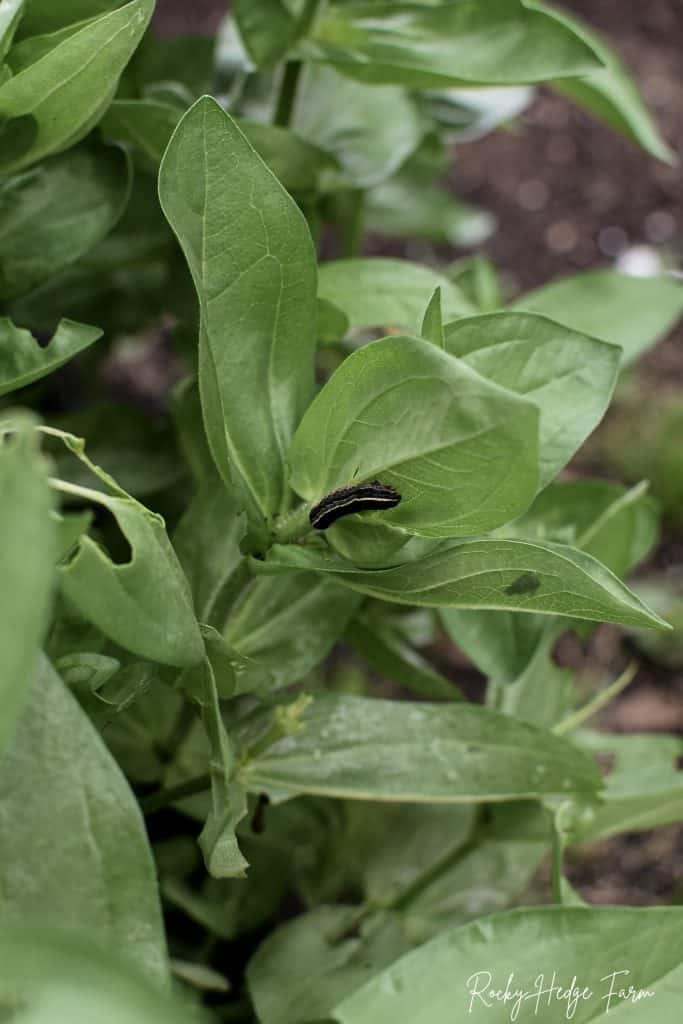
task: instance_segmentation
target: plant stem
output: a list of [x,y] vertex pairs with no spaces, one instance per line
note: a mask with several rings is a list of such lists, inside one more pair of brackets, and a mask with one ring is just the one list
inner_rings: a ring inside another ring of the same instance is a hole
[[365,194],[363,190],[358,189],[348,192],[348,201],[344,204],[347,208],[346,214],[342,227],[342,259],[352,259],[358,257],[361,252],[364,234],[364,206]]
[[146,814],[150,814],[167,806],[178,800],[204,792],[210,789],[211,783],[211,775],[206,773],[179,784],[162,789],[148,797],[140,801],[142,811]]
[[553,822],[552,829],[552,890],[554,901],[561,905],[563,902],[562,889],[563,865],[563,842],[555,822]]
[[[290,126],[294,111],[303,65],[302,60],[294,60],[286,63],[274,118],[274,124],[285,128]],[[320,0],[307,0],[297,26],[297,38],[306,35],[309,31],[320,6]]]
[[281,84],[274,121],[275,126],[289,127],[292,119],[301,74],[303,66],[302,61],[291,61],[286,64]]
[[556,734],[563,734],[574,730],[612,701],[616,696],[630,684],[638,670],[638,663],[632,662],[614,682],[596,695],[593,699],[557,724],[552,731]]
[[301,505],[290,513],[280,518],[276,524],[274,533],[276,543],[291,543],[301,538],[312,529],[308,516],[309,514],[310,505],[307,503]]

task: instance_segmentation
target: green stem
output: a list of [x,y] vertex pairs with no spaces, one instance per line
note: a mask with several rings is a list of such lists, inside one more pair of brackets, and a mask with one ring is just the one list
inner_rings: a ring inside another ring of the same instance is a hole
[[150,814],[167,806],[181,799],[199,794],[209,790],[211,785],[211,776],[206,773],[176,785],[162,789],[139,802],[143,813]]
[[637,662],[632,662],[618,678],[610,685],[596,695],[593,699],[557,724],[552,731],[556,734],[563,734],[572,731],[581,725],[608,704],[631,683],[639,668]]
[[353,190],[348,195],[347,209],[342,228],[342,258],[351,259],[358,257],[361,253],[364,234],[364,212],[365,194],[363,190]]
[[396,911],[404,910],[423,892],[443,875],[454,867],[478,848],[481,841],[481,836],[476,834],[475,829],[475,835],[453,852],[448,854],[440,860],[401,893],[391,904],[389,909]]
[[[293,60],[286,63],[279,94],[274,121],[275,125],[283,127],[289,127],[292,121],[304,62],[300,60]],[[296,39],[308,34],[320,7],[321,0],[307,0],[296,29]]]
[[553,899],[558,904],[563,904],[562,888],[563,866],[563,856],[564,852],[562,839],[555,823],[553,821],[552,832],[552,887]]
[[301,61],[290,61],[285,66],[273,124],[286,128],[290,126],[294,110],[303,65]]
[[301,505],[290,513],[280,518],[275,527],[274,534],[276,543],[291,543],[299,539],[312,530],[309,518],[310,503]]

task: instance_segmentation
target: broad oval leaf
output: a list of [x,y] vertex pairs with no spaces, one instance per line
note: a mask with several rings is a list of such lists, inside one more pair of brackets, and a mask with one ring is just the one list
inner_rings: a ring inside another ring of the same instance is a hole
[[292,487],[308,501],[318,501],[337,488],[376,478],[397,490],[402,500],[396,508],[378,513],[383,521],[422,536],[446,537],[484,532],[509,521],[529,505],[537,484],[537,410],[532,404],[490,383],[462,363],[422,339],[391,337],[366,345],[348,357],[309,407],[295,436],[289,456]]
[[9,438],[0,433],[0,535],[2,539],[0,553],[0,701],[2,708],[0,719],[0,750],[4,747],[11,733],[23,702],[46,625],[54,573],[54,561],[57,551],[57,524],[51,513],[53,502],[47,476],[47,467],[36,449],[36,436],[31,419],[14,416],[11,423],[13,435]]
[[60,321],[54,335],[46,347],[41,347],[29,330],[17,327],[9,318],[0,318],[0,396],[27,385],[56,370],[78,353],[100,338],[103,332],[99,328],[66,320]]
[[[0,795],[0,881],[4,926],[33,922],[96,936],[99,947],[117,948],[156,980],[165,980],[168,972],[165,940],[154,864],[138,804],[119,768],[86,715],[44,656],[30,690],[30,699],[17,728],[15,740],[2,761],[2,791]],[[6,980],[6,967],[3,963],[2,979]]]
[[298,25],[296,20],[281,0],[262,0],[255,4],[250,0],[235,0],[233,7],[235,20],[246,49],[256,65],[260,67],[269,67],[282,59],[296,38]]
[[486,608],[532,612],[664,629],[671,628],[598,561],[585,552],[560,544],[489,538],[459,543],[416,561],[386,569],[363,570],[323,552],[301,546],[274,545],[265,563],[254,561],[254,571],[277,572],[299,569],[330,574],[341,583],[383,600],[399,603],[441,607]]
[[371,83],[394,83],[419,88],[448,84],[501,85],[531,83],[553,78],[586,74],[601,66],[601,60],[585,39],[547,9],[540,10],[517,0],[462,0],[434,6],[411,3],[349,3],[328,8],[316,23],[312,37],[301,45],[305,57],[333,63],[344,73]]
[[68,493],[103,506],[114,516],[131,549],[131,560],[123,564],[114,563],[107,553],[87,535],[81,538],[76,553],[59,571],[64,592],[84,617],[122,647],[151,660],[182,667],[199,663],[204,656],[204,647],[194,614],[189,587],[166,533],[164,520],[129,497],[114,496],[64,483],[62,487]]
[[0,190],[0,299],[12,298],[42,284],[81,257],[103,239],[120,218],[128,202],[131,180],[131,169],[128,157],[119,148],[83,146],[44,162],[34,169],[7,181]]
[[519,298],[513,308],[542,314],[572,329],[620,346],[623,350],[622,365],[628,365],[659,340],[674,326],[683,312],[683,285],[670,276],[664,275],[648,278],[635,277],[607,269],[600,269],[557,280]]
[[326,694],[314,696],[301,714],[298,731],[244,761],[240,779],[252,792],[270,788],[279,794],[311,793],[356,799],[442,803],[461,803],[532,798],[546,794],[595,793],[602,784],[594,761],[574,745],[546,731],[474,705],[417,703]]
[[443,314],[446,320],[472,312],[472,308],[457,287],[444,276],[425,266],[402,260],[378,258],[331,261],[322,264],[319,271],[319,297],[341,309],[347,315],[351,327],[373,327],[395,325],[417,332],[426,307],[436,288],[440,288]]
[[123,7],[86,22],[80,30],[70,33],[43,57],[17,73],[0,87],[0,118],[9,119],[9,128],[25,124],[26,138],[19,137],[0,158],[0,168],[5,174],[15,171],[72,144],[84,136],[97,121],[112,98],[122,72],[139,43],[154,10],[154,0],[132,0]]
[[94,16],[123,6],[127,0],[62,0],[56,5],[53,0],[28,0],[25,13],[20,26],[19,34],[20,38],[36,36],[43,33],[51,33]]
[[536,404],[539,410],[539,489],[549,483],[565,465],[602,419],[610,401],[619,368],[621,350],[617,347],[579,333],[539,315],[503,312],[463,318],[445,327],[445,350],[464,361],[482,376]]
[[315,343],[316,282],[315,255],[306,223],[297,207],[255,152],[238,127],[211,97],[202,98],[190,109],[177,127],[161,166],[159,184],[162,207],[182,245],[197,289],[201,314],[199,377],[204,419],[212,452],[219,470],[229,484],[232,472],[241,483],[253,539],[261,545],[267,541],[267,525],[276,513],[285,509],[288,500],[284,477],[284,459],[291,437],[312,392]]
[[[446,931],[384,971],[334,1009],[334,1018],[344,1024],[397,1024],[451,1020],[454,1007],[461,1007],[461,1016],[478,1024],[508,1024],[518,1001],[517,1020],[534,1020],[534,1007],[539,1006],[544,1024],[558,1024],[568,1019],[569,1008],[575,1008],[571,1018],[578,1023],[648,1019],[653,1024],[669,1024],[677,1019],[680,1003],[681,964],[679,939],[683,921],[681,908],[563,907],[529,907],[480,919],[461,928]],[[635,992],[649,990],[654,994],[633,1000],[618,996],[620,988],[628,992],[630,985]],[[551,983],[565,993],[564,997],[547,993]],[[506,1001],[503,997],[507,982],[511,994]],[[572,1003],[572,988],[579,991]]]

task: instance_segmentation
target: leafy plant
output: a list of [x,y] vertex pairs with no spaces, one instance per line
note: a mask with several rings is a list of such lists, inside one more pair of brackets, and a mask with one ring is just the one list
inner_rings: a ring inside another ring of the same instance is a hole
[[[322,1020],[442,1020],[471,997],[472,977],[484,964],[525,984],[558,969],[596,989],[612,971],[629,971],[635,988],[654,990],[650,1020],[673,1020],[681,910],[586,907],[563,876],[562,851],[573,843],[680,820],[682,792],[674,739],[609,738],[582,725],[632,678],[629,672],[582,704],[575,674],[554,664],[554,644],[568,630],[586,635],[600,621],[663,632],[668,624],[623,581],[657,541],[657,510],[644,487],[562,479],[562,471],[605,414],[622,364],[652,345],[683,310],[683,288],[668,276],[642,282],[603,270],[552,284],[505,307],[494,269],[480,259],[442,271],[405,260],[362,257],[364,229],[470,244],[493,230],[491,217],[461,203],[439,185],[451,143],[488,132],[523,109],[539,81],[567,94],[662,159],[670,157],[625,70],[602,41],[556,8],[519,0],[396,3],[236,0],[215,41],[158,39],[148,30],[154,0],[0,0],[0,520],[3,542],[0,581],[0,892],[0,1003],[3,1019],[127,1022],[195,1019],[199,1005],[218,1019],[258,1018],[266,1024]],[[489,680],[484,705],[471,704],[424,651],[437,632],[450,636]],[[137,387],[148,378],[159,345],[164,346],[154,416],[102,400],[128,358]],[[510,911],[550,850],[555,905]],[[630,997],[593,995],[575,1019],[594,1020]],[[615,769],[604,785],[594,754],[613,754]],[[504,1019],[481,998],[470,1010],[482,1019]],[[322,503],[332,521],[325,526],[310,512]],[[543,1019],[564,1017],[559,996]]]

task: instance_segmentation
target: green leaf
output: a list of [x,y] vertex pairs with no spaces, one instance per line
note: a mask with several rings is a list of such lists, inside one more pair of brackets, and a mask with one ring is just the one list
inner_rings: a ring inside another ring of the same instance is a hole
[[24,11],[26,0],[0,0],[0,64],[1,66],[12,43],[13,38]]
[[589,44],[551,11],[533,8],[515,0],[463,1],[435,6],[404,3],[350,3],[328,8],[317,22],[312,37],[301,45],[301,52],[308,58],[334,63],[344,73],[371,83],[392,83],[424,88],[446,84],[495,85],[530,83],[553,78],[586,74],[601,66],[601,60]]
[[406,687],[416,694],[426,699],[443,700],[462,700],[462,694],[456,684],[443,676],[412,646],[380,605],[377,609],[362,608],[346,629],[346,638],[376,672],[385,678]]
[[281,0],[261,0],[255,5],[252,0],[235,0],[233,7],[234,15],[241,37],[250,56],[258,67],[269,67],[281,60],[296,39],[298,23]]
[[51,515],[53,502],[47,478],[47,468],[36,449],[36,437],[32,423],[25,414],[18,415],[11,422],[12,435],[7,437],[4,423],[0,435],[0,535],[2,539],[2,554],[0,578],[0,701],[2,708],[0,719],[0,751],[4,747],[10,736],[22,705],[46,626],[51,595],[57,544],[56,521]]
[[441,607],[439,614],[445,630],[451,639],[481,672],[495,682],[510,683],[525,669],[535,650],[545,620],[537,615],[520,614],[516,611],[510,611],[449,607]]
[[67,26],[94,16],[123,6],[126,0],[61,0],[56,4],[51,0],[27,0],[26,11],[22,20],[19,34],[23,38],[57,31]]
[[670,276],[664,275],[648,278],[630,276],[608,269],[601,269],[561,279],[523,296],[516,301],[513,308],[540,313],[572,329],[620,346],[623,351],[622,363],[627,366],[664,336],[675,324],[683,312],[683,285]]
[[[290,192],[315,190],[320,183],[321,176],[335,167],[335,159],[288,130],[274,125],[262,124],[242,120],[237,122],[250,143],[279,180]],[[156,165],[160,163],[172,135],[183,113],[182,108],[150,99],[138,100],[117,100],[112,103],[100,124],[100,128],[107,137],[136,146]]]
[[425,266],[401,260],[374,258],[335,261],[321,264],[319,275],[319,297],[333,304],[343,311],[349,319],[351,327],[370,327],[394,325],[417,331],[428,302],[437,287],[441,288],[443,316],[447,320],[471,312],[471,308],[459,291],[447,278]]
[[575,544],[608,567],[616,575],[622,578],[650,553],[657,541],[659,532],[659,520],[656,503],[647,493],[647,485],[639,484],[629,490],[619,485],[595,479],[554,482],[540,494],[529,510],[514,526],[519,535],[530,539],[553,540]]
[[269,788],[280,794],[313,793],[329,796],[407,802],[455,803],[533,798],[544,794],[593,793],[601,786],[599,774],[591,759],[567,742],[547,732],[480,707],[463,703],[453,704],[408,703],[328,694],[313,696],[300,718],[301,731],[275,743],[243,764],[240,777],[247,788],[258,793]]
[[[524,892],[547,851],[550,839],[550,828],[546,813],[537,802],[513,802],[488,807],[486,816],[464,843],[451,840],[450,848],[445,845],[441,858],[429,862],[434,853],[428,847],[421,858],[418,844],[412,846],[414,877],[398,897],[414,945],[456,925],[506,908]],[[379,899],[384,888],[381,866],[377,863],[370,897]],[[457,808],[431,807],[427,805],[414,810],[444,813]],[[406,842],[406,855],[399,854],[399,864],[410,865],[410,847]],[[397,856],[387,856],[389,880]],[[447,837],[442,826],[441,843]],[[439,834],[434,827],[433,835],[436,840]],[[404,886],[409,876],[400,878]]]
[[212,99],[205,97],[187,112],[175,132],[161,166],[159,186],[162,206],[184,249],[199,298],[201,314],[199,376],[204,418],[212,453],[222,476],[229,485],[231,472],[241,484],[254,543],[265,544],[271,517],[288,506],[284,475],[284,461],[292,433],[310,397],[313,384],[313,355],[315,347],[315,262],[312,242],[303,216],[233,122]]
[[398,507],[375,514],[383,521],[424,537],[448,537],[484,532],[511,520],[527,507],[537,487],[536,407],[489,383],[458,360],[423,340],[407,337],[392,337],[365,345],[345,360],[309,407],[296,434],[289,455],[292,487],[307,501],[317,501],[339,487],[376,478],[396,489],[402,498]]
[[441,303],[441,290],[439,286],[435,291],[429,302],[423,318],[420,334],[424,339],[429,341],[440,348],[445,348],[445,339]]
[[482,376],[536,404],[540,412],[539,429],[540,489],[549,483],[565,465],[602,419],[611,398],[618,371],[621,352],[617,347],[570,330],[544,317],[518,313],[493,313],[462,319],[446,326],[445,350],[464,361]]
[[5,173],[16,171],[50,154],[65,148],[82,138],[99,119],[113,96],[120,75],[140,41],[153,11],[155,0],[132,0],[126,6],[88,22],[81,28],[68,36],[40,60],[16,74],[0,87],[0,118],[10,119],[4,130],[12,130],[14,140],[0,160],[0,169]]
[[303,71],[292,122],[293,130],[310,144],[329,154],[342,169],[337,173],[329,172],[325,185],[365,189],[380,183],[397,170],[417,147],[424,132],[424,123],[412,98],[402,88],[391,86],[369,88],[338,73],[334,68],[307,64]]
[[[0,886],[3,892],[3,926],[29,922],[97,935],[98,946],[119,948],[137,967],[158,980],[167,978],[166,948],[154,866],[139,807],[123,775],[86,716],[45,657],[41,660],[30,694],[30,700],[19,723],[15,739],[2,764],[3,791],[0,800]],[[7,979],[7,967],[3,961],[2,981]]]
[[302,915],[275,930],[259,947],[247,967],[247,981],[259,1020],[264,1024],[297,1024],[304,1019],[308,1021],[328,1020],[333,1007],[347,995],[353,992],[381,969],[386,967],[410,947],[397,916],[379,915],[359,926],[360,908],[352,906],[322,906]]
[[590,555],[565,545],[490,538],[456,544],[416,562],[378,570],[359,570],[349,563],[310,548],[274,545],[265,563],[254,562],[254,570],[269,573],[297,569],[329,574],[343,584],[385,601],[440,607],[487,608],[530,612],[667,629],[668,624],[650,610],[607,569]]
[[675,155],[663,140],[640,95],[637,87],[624,64],[613,50],[606,45],[599,35],[590,30],[583,22],[561,11],[554,11],[555,15],[584,40],[599,57],[604,67],[579,78],[567,78],[552,84],[556,90],[574,101],[638,144],[654,157],[669,163],[677,161]]
[[141,1024],[190,1024],[197,1018],[194,1013],[142,978],[139,970],[132,969],[111,951],[104,952],[97,949],[97,936],[74,937],[40,925],[26,926],[20,924],[0,930],[0,957],[4,966],[0,984],[0,1000],[5,1008],[21,1007],[19,1014],[32,1024],[94,1024]]
[[52,277],[84,255],[106,236],[122,215],[129,199],[131,170],[128,158],[120,149],[100,146],[79,148],[46,161],[31,171],[9,180],[0,190],[0,299],[9,299],[28,291]]
[[624,736],[585,731],[574,737],[582,747],[595,752],[614,756],[614,765],[605,780],[605,788],[600,801],[579,815],[570,836],[572,842],[585,842],[624,832],[640,831],[680,822],[683,815],[683,772],[677,769],[677,762],[683,753],[683,743],[679,737],[647,734],[631,734]]
[[223,630],[224,637],[233,648],[250,662],[238,677],[238,693],[255,689],[273,690],[296,683],[325,658],[344,631],[351,617],[361,603],[362,597],[332,581],[305,573],[292,573],[274,579],[256,578],[244,588]]
[[153,100],[119,99],[111,103],[99,126],[105,137],[137,147],[156,165],[160,163],[169,141],[182,115],[182,111],[179,107]]
[[565,626],[561,621],[546,620],[545,627],[539,637],[536,647],[527,663],[515,678],[495,687],[491,696],[491,703],[496,709],[517,719],[549,728],[558,724],[571,709],[576,697],[573,672],[556,665],[552,657],[553,649],[559,635],[564,632]]
[[59,570],[63,592],[84,617],[117,643],[144,658],[181,667],[197,664],[204,657],[204,648],[193,610],[189,587],[166,533],[164,520],[127,495],[102,469],[91,462],[84,453],[84,443],[81,439],[52,428],[44,428],[44,432],[58,437],[113,493],[108,494],[53,479],[53,485],[64,494],[102,506],[113,515],[130,549],[128,561],[116,564],[106,551],[88,536],[81,537],[76,554]]
[[15,326],[9,318],[0,318],[0,396],[27,385],[56,370],[78,353],[102,336],[102,331],[98,328],[65,320],[61,321],[47,347],[41,347],[29,331]]
[[[568,1007],[576,1006],[572,1019],[578,1022],[641,1019],[644,1011],[653,1024],[673,1022],[678,1011],[681,967],[677,938],[683,925],[683,911],[679,908],[625,908],[535,907],[498,914],[446,932],[405,957],[335,1008],[334,1017],[343,1024],[394,1024],[448,1020],[456,1005],[472,1022],[507,1023],[517,1003],[520,1015],[530,1017],[537,1005],[542,1008],[544,1023],[556,1024],[567,1019]],[[617,994],[631,985],[635,991],[648,989],[655,994],[634,1008]],[[551,984],[559,987],[564,996],[547,993]],[[506,1004],[503,997],[507,981],[510,994]]]
[[62,590],[85,618],[92,622],[115,642],[142,657],[165,664],[180,666],[195,664],[201,657],[201,644],[187,583],[167,536],[163,519],[129,497],[123,498],[71,485],[68,492],[107,508],[115,518],[131,549],[131,560],[119,565],[89,536],[82,537],[77,552],[60,571]]

